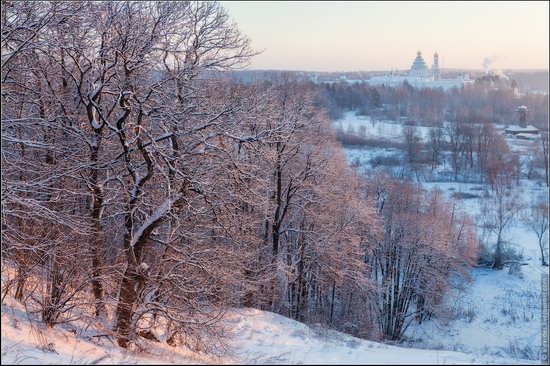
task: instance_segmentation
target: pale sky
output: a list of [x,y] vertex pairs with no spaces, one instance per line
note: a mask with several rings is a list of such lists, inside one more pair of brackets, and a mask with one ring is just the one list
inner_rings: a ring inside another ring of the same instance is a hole
[[255,49],[265,51],[252,60],[249,69],[262,69],[334,71],[385,70],[392,68],[409,69],[419,49],[422,53],[427,65],[431,67],[434,51],[440,54],[440,66],[447,68],[481,69],[484,58],[490,57],[493,61],[492,69],[525,69],[529,68],[548,69],[549,55],[549,3],[545,1],[533,2],[317,2],[258,2],[220,1],[243,32],[250,38]]

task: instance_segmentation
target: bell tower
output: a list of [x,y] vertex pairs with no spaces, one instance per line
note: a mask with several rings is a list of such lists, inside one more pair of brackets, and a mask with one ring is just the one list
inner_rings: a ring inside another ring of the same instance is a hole
[[432,67],[432,71],[434,78],[434,80],[440,80],[439,58],[439,56],[437,52],[435,52],[434,55],[434,59]]

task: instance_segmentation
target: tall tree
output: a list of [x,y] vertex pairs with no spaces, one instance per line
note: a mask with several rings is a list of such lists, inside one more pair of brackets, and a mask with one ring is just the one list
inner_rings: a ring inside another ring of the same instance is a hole
[[544,266],[549,266],[545,256],[545,252],[547,252],[546,246],[548,242],[548,238],[547,235],[549,222],[548,215],[548,203],[542,202],[530,208],[524,217],[524,221],[529,227],[536,235],[538,240],[539,247],[541,252],[541,264]]

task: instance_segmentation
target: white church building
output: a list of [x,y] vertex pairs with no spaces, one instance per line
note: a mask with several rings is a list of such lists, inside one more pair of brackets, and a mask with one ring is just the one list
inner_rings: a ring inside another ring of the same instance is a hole
[[435,52],[432,67],[428,68],[419,50],[415,59],[409,71],[405,73],[390,72],[382,76],[374,76],[365,81],[371,85],[379,85],[396,86],[400,85],[406,81],[412,86],[418,88],[441,88],[447,90],[455,87],[460,88],[465,84],[471,82],[468,74],[459,75],[454,79],[441,79],[439,64],[439,54]]

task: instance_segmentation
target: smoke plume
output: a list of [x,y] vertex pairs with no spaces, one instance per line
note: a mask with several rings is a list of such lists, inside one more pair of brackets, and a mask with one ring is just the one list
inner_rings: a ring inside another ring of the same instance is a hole
[[492,65],[493,61],[493,56],[488,56],[490,57],[485,57],[483,60],[482,67],[485,73],[487,74],[489,70],[489,67]]

